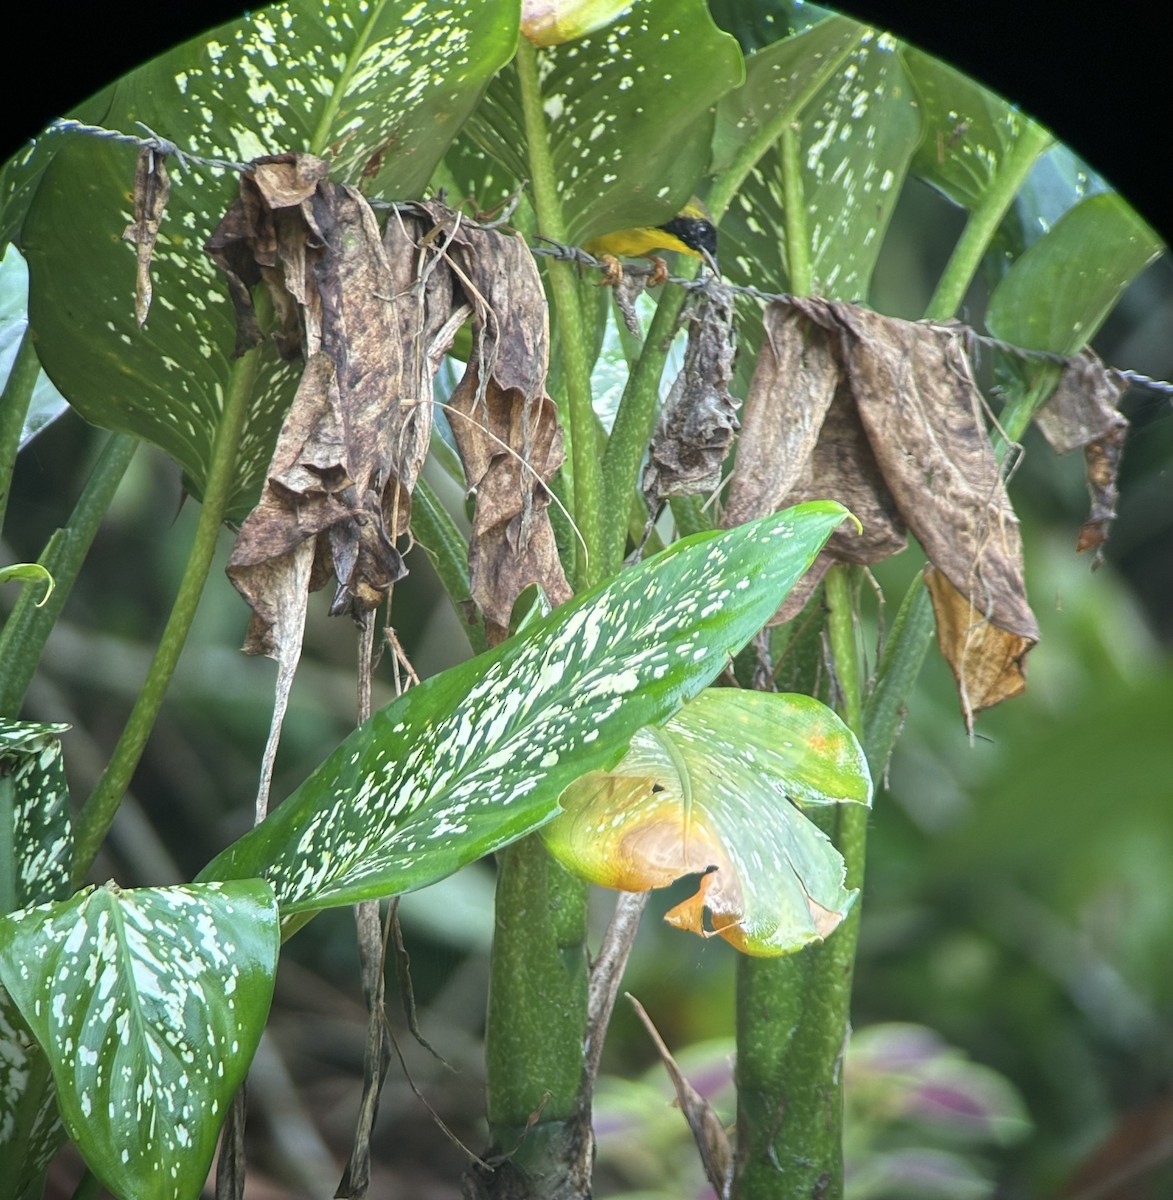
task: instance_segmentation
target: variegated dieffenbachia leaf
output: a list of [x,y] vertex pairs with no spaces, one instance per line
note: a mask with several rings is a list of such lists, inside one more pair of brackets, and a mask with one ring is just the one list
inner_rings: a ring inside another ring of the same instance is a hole
[[1007,155],[1032,122],[1019,109],[953,67],[921,51],[905,47],[902,53],[906,69],[913,85],[923,116],[925,135],[912,164],[912,171],[957,204],[970,210],[976,207],[994,182]]
[[265,820],[204,868],[203,880],[265,875],[273,884],[284,915],[421,888],[542,825],[557,813],[559,793],[579,775],[615,765],[638,728],[660,723],[719,674],[732,654],[762,627],[847,512],[833,502],[813,502],[723,533],[690,537],[560,608],[487,654],[433,677],[378,713],[346,739],[310,778]]
[[[872,787],[866,758],[855,736],[829,708],[809,696],[721,689],[704,691],[661,727],[640,730],[617,768],[584,776],[562,794],[563,813],[541,831],[549,849],[565,866],[597,884],[628,891],[664,886],[689,873],[704,873],[697,893],[667,913],[669,923],[705,936],[718,934],[746,953],[781,955],[828,936],[845,916],[857,893],[844,888],[845,864],[829,838],[802,814],[804,807],[837,803],[870,804]],[[707,909],[712,927],[703,925]]]
[[37,724],[0,720],[0,913],[62,898],[69,894],[72,844],[67,785],[59,738],[70,726],[62,724]]
[[[59,146],[33,196],[19,236],[31,271],[30,318],[44,370],[70,402],[92,423],[142,436],[178,460],[195,495],[202,495],[217,421],[230,388],[250,388],[249,420],[239,446],[232,511],[241,516],[254,500],[297,379],[294,371],[268,352],[252,377],[232,357],[236,335],[233,309],[221,276],[202,248],[237,191],[236,172],[171,161],[171,194],[150,265],[154,301],[143,330],[135,322],[135,245],[120,239],[133,218],[134,149],[80,133],[54,133],[41,138],[42,153]],[[134,134],[142,123],[197,156],[238,162],[288,150],[330,158],[332,177],[375,195],[410,199],[419,194],[492,75],[513,56],[517,38],[518,6],[505,0],[453,0],[441,8],[412,0],[292,2],[265,7],[163,55],[118,82],[101,119],[105,126]]]
[[206,1178],[220,1125],[255,1051],[271,1002],[279,942],[277,914],[271,887],[258,879],[229,883],[123,891],[112,884],[88,889],[67,901],[22,910],[0,919],[0,978],[49,1061],[63,1122],[96,1177],[115,1195],[144,1200],[196,1200]]
[[[546,135],[554,164],[569,239],[575,243],[597,233],[667,220],[682,205],[708,167],[713,104],[743,78],[742,58],[735,39],[717,29],[703,0],[639,0],[613,23],[569,44],[539,51],[539,68]],[[468,128],[478,142],[518,180],[529,178],[524,125],[514,73],[506,71],[492,83]]]
[[1097,331],[1131,280],[1164,249],[1160,238],[1117,193],[1101,193],[1082,200],[1063,215],[1048,232],[1027,249],[1002,278],[990,298],[985,322],[991,333],[1018,346],[1066,355],[1077,354]]
[[[72,843],[67,786],[58,736],[69,726],[26,723],[0,720],[0,912],[9,912],[69,895]],[[38,1194],[42,1171],[63,1140],[47,1060],[4,987],[0,985],[0,1200]]]
[[[809,262],[812,292],[826,298],[866,300],[875,263],[921,133],[921,117],[898,54],[895,38],[865,28],[846,43],[852,47],[828,82],[793,116],[799,133],[800,186],[787,193],[786,166],[777,150],[765,155],[747,179],[721,224],[722,262],[736,281],[788,292],[794,288],[789,246],[802,246]],[[792,44],[810,43],[825,53],[838,54],[851,23],[838,19],[820,24],[795,37]],[[801,203],[787,207],[790,197],[797,197]]]

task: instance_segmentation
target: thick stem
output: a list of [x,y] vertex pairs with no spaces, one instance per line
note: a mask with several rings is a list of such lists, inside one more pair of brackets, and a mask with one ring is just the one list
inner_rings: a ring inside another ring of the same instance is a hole
[[[738,1140],[737,1195],[745,1200],[835,1200],[843,1195],[842,1123],[843,1119],[842,1062],[849,1031],[852,981],[860,918],[858,902],[827,941],[780,960],[741,958],[738,964],[737,1032]],[[858,733],[862,720],[862,682],[849,567],[838,566],[829,571],[826,579],[827,627],[846,722]],[[858,889],[863,881],[868,809],[848,804],[812,816],[834,840],[845,861],[847,886]]]
[[194,618],[213,559],[218,536],[236,482],[234,467],[263,348],[257,348],[244,355],[234,366],[212,452],[206,487],[191,550],[175,601],[140,694],[108,766],[78,816],[75,826],[73,881],[80,886],[99,849],[141,757]]
[[488,1082],[487,1109],[494,1151],[511,1155],[511,1168],[525,1176],[525,1195],[534,1200],[570,1196],[564,1189],[579,1168],[573,1149],[581,1141],[579,1097],[584,1061],[583,1044],[587,1018],[586,884],[573,877],[550,858],[539,838],[530,836],[508,848],[499,857],[486,1044]]

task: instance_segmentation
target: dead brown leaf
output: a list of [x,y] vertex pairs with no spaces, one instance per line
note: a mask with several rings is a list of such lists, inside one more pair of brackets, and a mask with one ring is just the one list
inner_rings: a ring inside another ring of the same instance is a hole
[[136,268],[135,311],[137,324],[141,328],[145,323],[149,314],[153,293],[150,269],[161,223],[170,194],[170,182],[163,155],[150,147],[143,147],[137,155],[133,196],[134,206],[134,220],[123,232],[123,240],[136,244]]
[[948,663],[956,681],[967,730],[972,734],[974,714],[1024,692],[1026,684],[1023,660],[1038,639],[1015,634],[994,624],[961,593],[944,574],[930,564],[925,567],[925,580],[934,609],[940,651]]
[[684,360],[658,420],[643,478],[643,492],[653,513],[664,497],[713,493],[721,484],[723,464],[738,428],[737,402],[729,393],[735,347],[733,294],[717,285],[711,285],[687,315],[688,337]]
[[[750,389],[724,523],[734,525],[803,500],[830,497],[845,503],[862,520],[862,534],[849,526],[837,532],[803,585],[796,589],[780,617],[795,615],[831,562],[871,563],[901,550],[911,529],[934,565],[974,614],[959,619],[965,653],[951,663],[959,680],[967,723],[977,709],[1021,690],[1021,659],[1039,635],[1026,597],[1019,532],[987,434],[981,397],[973,380],[959,327],[892,319],[855,305],[809,298],[771,304],[764,315],[766,335]],[[1012,661],[1014,678],[978,687],[980,648],[988,648],[995,679]],[[996,645],[991,635],[976,639],[972,629],[980,624],[1003,632],[1017,650],[1011,653]]]
[[1118,409],[1119,400],[1127,389],[1127,382],[1117,370],[1107,368],[1092,350],[1086,349],[1067,365],[1051,398],[1035,415],[1035,421],[1056,453],[1065,454],[1077,448],[1084,448],[1090,504],[1089,516],[1081,528],[1077,540],[1077,552],[1094,551],[1092,566],[1096,570],[1103,562],[1103,548],[1116,515],[1117,485],[1120,464],[1129,423]]
[[533,258],[522,238],[467,225],[456,233],[454,213],[443,218],[452,243],[449,251],[457,284],[473,309],[473,347],[464,376],[451,396],[452,427],[469,488],[477,492],[469,555],[472,597],[485,616],[491,638],[500,639],[507,630],[514,602],[526,587],[537,583],[553,605],[570,597],[547,512],[550,496],[548,485],[563,460],[562,434],[554,404],[544,390],[549,352],[548,318],[544,293]]

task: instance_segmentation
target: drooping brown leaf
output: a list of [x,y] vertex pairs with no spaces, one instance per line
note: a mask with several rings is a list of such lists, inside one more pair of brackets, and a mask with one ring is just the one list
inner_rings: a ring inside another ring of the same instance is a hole
[[[1021,690],[1021,658],[1037,639],[1037,625],[1026,598],[1018,527],[986,432],[981,399],[965,355],[960,328],[892,319],[854,305],[808,297],[770,305],[764,317],[766,333],[747,403],[724,523],[733,525],[802,500],[832,496],[849,506],[863,522],[862,534],[848,527],[839,531],[780,616],[785,619],[798,611],[830,562],[872,563],[903,549],[908,528],[966,606],[965,620],[950,610],[963,632],[961,656],[950,662],[958,676],[967,723],[977,709]],[[978,623],[1002,632],[1014,650],[997,646],[992,634],[974,639]],[[1001,684],[977,685],[987,668],[996,679],[1011,670]],[[992,655],[989,664],[978,663],[981,646]]]
[[731,447],[734,433],[739,427],[736,415],[738,404],[727,389],[732,376],[735,345],[732,293],[713,283],[688,315],[689,329],[685,358],[658,420],[643,481],[643,492],[653,513],[664,497],[710,493],[720,486],[723,463]]
[[[292,565],[289,555],[307,540],[320,537],[312,584],[319,587],[331,574],[339,581],[332,611],[369,612],[405,572],[387,520],[398,494],[388,453],[388,433],[402,401],[401,339],[391,272],[373,213],[357,191],[322,180],[317,159],[305,165],[294,155],[261,163],[242,180],[242,194],[217,232],[215,257],[242,286],[252,277],[246,268],[246,251],[277,302],[287,346],[301,345],[307,357],[305,372],[279,436],[262,499],[243,524],[228,567],[230,577],[255,610],[247,650],[281,655],[272,640],[271,602],[265,596],[273,582],[273,563]],[[237,241],[227,241],[226,232],[240,233],[240,213],[250,213],[249,231]]]
[[1092,570],[1102,565],[1104,544],[1116,515],[1117,485],[1120,464],[1129,423],[1118,409],[1119,400],[1127,388],[1127,382],[1119,372],[1106,367],[1090,347],[1070,361],[1050,399],[1035,416],[1035,421],[1056,453],[1065,454],[1077,448],[1084,448],[1090,504],[1089,516],[1080,529],[1076,545],[1077,552],[1093,551]]
[[554,605],[571,595],[559,558],[547,511],[550,498],[548,484],[564,457],[556,409],[545,390],[549,348],[548,320],[544,294],[533,258],[521,238],[467,225],[457,231],[453,215],[444,217],[457,284],[473,308],[473,347],[464,376],[450,398],[451,424],[469,487],[477,492],[469,555],[472,598],[485,615],[493,637],[500,638],[507,629],[514,602],[527,586],[538,584]]
[[646,1011],[637,999],[628,993],[627,997],[654,1043],[676,1091],[678,1103],[685,1117],[698,1149],[705,1175],[717,1196],[723,1200],[730,1195],[734,1157],[729,1137],[718,1115],[705,1097],[700,1094],[681,1071]]
[[133,197],[134,205],[134,221],[124,229],[123,240],[136,244],[136,268],[135,311],[137,324],[141,328],[145,323],[149,314],[153,293],[150,270],[160,226],[170,194],[170,182],[163,155],[150,147],[143,147],[137,155]]
[[1038,639],[1013,633],[993,623],[962,594],[943,573],[930,564],[925,567],[925,578],[934,610],[940,651],[948,663],[956,681],[967,730],[972,734],[974,717],[977,712],[1020,694],[1026,687],[1023,659]]

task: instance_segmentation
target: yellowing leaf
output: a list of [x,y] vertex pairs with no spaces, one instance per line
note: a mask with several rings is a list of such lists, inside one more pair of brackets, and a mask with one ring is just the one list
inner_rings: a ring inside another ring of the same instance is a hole
[[688,873],[705,873],[696,894],[666,915],[669,922],[707,937],[717,933],[748,954],[781,955],[828,936],[844,917],[857,893],[844,888],[844,862],[826,835],[801,813],[805,806],[848,802],[870,804],[871,783],[866,761],[855,737],[832,711],[811,697],[721,689],[705,690],[662,727],[640,729],[617,768],[584,775],[561,795],[562,814],[542,831],[549,848],[568,868],[603,886],[636,891],[662,886]]

